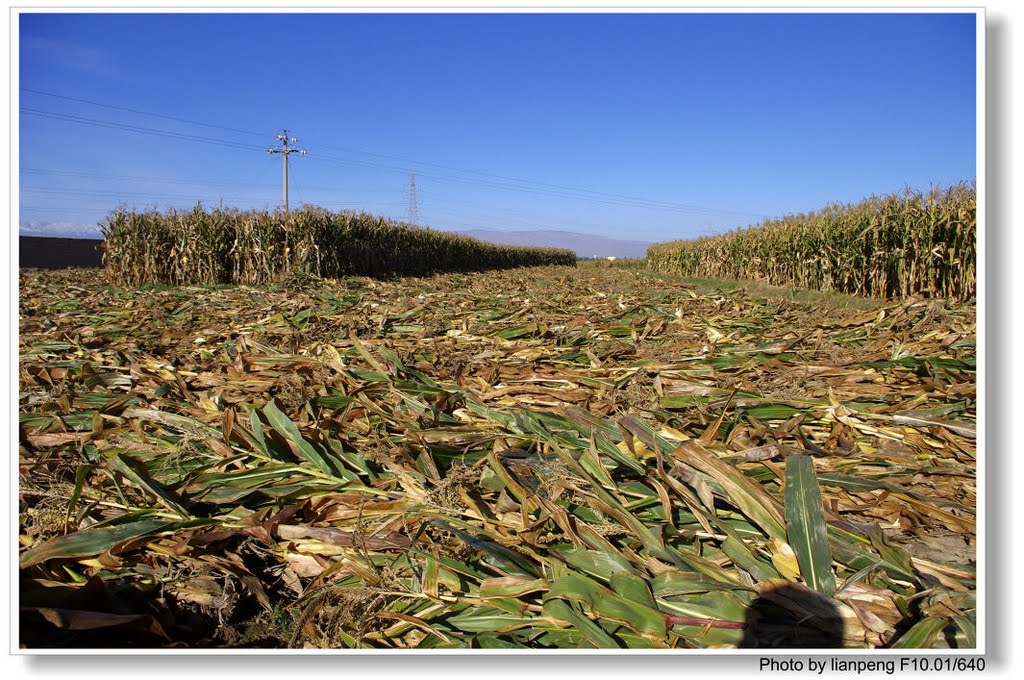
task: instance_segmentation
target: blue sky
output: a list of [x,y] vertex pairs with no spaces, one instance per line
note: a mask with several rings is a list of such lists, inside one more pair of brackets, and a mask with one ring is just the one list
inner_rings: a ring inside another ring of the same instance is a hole
[[415,173],[420,222],[437,229],[566,230],[649,242],[689,237],[892,191],[972,180],[976,174],[975,15],[965,14],[21,14],[19,18],[20,232],[86,235],[119,202],[139,208],[219,204],[242,208],[274,208],[281,204],[281,156],[264,152],[285,126],[309,155],[290,157],[290,205],[314,204],[408,218],[409,173]]

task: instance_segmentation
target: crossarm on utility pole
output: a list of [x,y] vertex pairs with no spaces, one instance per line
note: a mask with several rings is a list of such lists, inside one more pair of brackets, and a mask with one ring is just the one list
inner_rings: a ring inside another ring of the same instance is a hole
[[289,213],[288,192],[288,156],[293,153],[297,153],[304,156],[308,152],[304,149],[297,149],[289,147],[289,143],[294,143],[298,141],[295,137],[289,137],[287,129],[284,129],[282,134],[276,135],[276,139],[282,143],[281,148],[268,148],[266,153],[271,154],[277,153],[282,154],[283,166],[283,204],[285,213]]

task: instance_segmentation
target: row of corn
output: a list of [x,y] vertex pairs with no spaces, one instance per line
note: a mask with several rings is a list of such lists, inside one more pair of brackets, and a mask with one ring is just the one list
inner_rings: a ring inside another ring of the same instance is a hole
[[926,194],[909,190],[882,198],[873,197],[855,205],[834,205],[810,214],[790,216],[716,236],[656,244],[647,251],[647,265],[658,271],[695,277],[745,279],[766,283],[878,297],[901,297],[923,295],[964,300],[976,296],[976,191],[973,183],[960,183],[944,189],[934,189]]
[[220,209],[207,210],[199,206],[189,211],[137,212],[121,208],[110,213],[101,225],[104,238],[104,265],[114,280],[126,286],[153,283],[182,284],[210,284],[219,283],[264,284],[295,273],[334,278],[347,275],[424,275],[444,271],[469,271],[555,264],[575,265],[575,253],[566,249],[500,246],[460,235],[413,226],[364,213],[329,211],[311,206],[290,213]]

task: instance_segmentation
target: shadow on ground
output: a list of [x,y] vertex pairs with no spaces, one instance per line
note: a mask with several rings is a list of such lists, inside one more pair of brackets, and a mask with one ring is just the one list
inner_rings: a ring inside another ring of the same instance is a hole
[[748,610],[739,647],[772,649],[801,648],[829,649],[843,647],[843,621],[836,606],[827,598],[809,589],[789,584],[785,584],[762,592]]

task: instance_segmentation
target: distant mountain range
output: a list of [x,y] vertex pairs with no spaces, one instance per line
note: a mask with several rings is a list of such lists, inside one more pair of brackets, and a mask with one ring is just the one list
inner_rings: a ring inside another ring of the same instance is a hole
[[525,246],[536,246],[566,248],[574,251],[578,257],[597,257],[640,258],[645,257],[647,249],[652,243],[632,240],[622,240],[587,234],[565,231],[544,230],[518,231],[505,231],[478,229],[457,232],[487,242],[504,245]]

